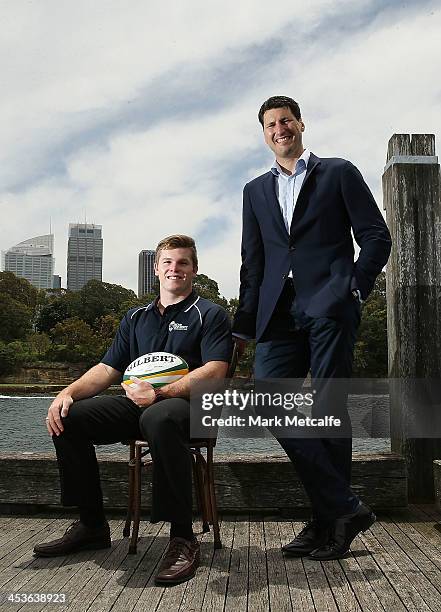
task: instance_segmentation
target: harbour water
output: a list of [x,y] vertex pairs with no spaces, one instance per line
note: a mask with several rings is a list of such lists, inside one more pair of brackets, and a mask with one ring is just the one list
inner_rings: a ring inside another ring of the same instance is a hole
[[[23,454],[37,452],[53,452],[53,445],[45,426],[45,419],[48,407],[53,398],[49,396],[0,396],[0,425],[2,434],[0,438],[0,452],[19,452]],[[363,430],[365,436],[366,432],[365,423],[381,420],[382,425],[378,432],[386,431],[388,418],[388,396],[358,396],[349,398],[349,408],[355,432]],[[268,432],[265,438],[235,438],[227,437],[229,431],[220,429],[216,448],[216,452],[223,455],[237,455],[251,453],[256,453],[264,455],[283,455],[284,451]],[[355,433],[353,448],[354,452],[374,453],[390,451],[390,441],[388,437],[363,437],[357,438]],[[127,447],[119,444],[97,447],[97,453],[110,452],[117,452],[127,456]],[[363,423],[363,428],[357,427],[357,423]]]

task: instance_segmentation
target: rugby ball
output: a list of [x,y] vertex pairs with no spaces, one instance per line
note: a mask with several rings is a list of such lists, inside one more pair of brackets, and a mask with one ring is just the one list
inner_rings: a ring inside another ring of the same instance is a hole
[[134,383],[133,377],[143,380],[147,380],[152,386],[157,388],[176,381],[189,372],[188,365],[185,360],[178,356],[167,352],[152,352],[141,356],[134,360],[126,369],[123,376],[123,382],[130,385]]

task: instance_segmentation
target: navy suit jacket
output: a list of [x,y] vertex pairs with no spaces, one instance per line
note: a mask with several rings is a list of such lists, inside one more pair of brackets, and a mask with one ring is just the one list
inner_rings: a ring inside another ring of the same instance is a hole
[[[297,200],[289,233],[286,229],[276,195],[275,176],[270,171],[245,185],[243,199],[242,259],[239,303],[232,330],[259,340],[273,313],[288,274],[292,269],[298,307],[311,317],[343,317],[349,300],[353,300],[352,289],[359,289],[363,300],[367,298],[373,287],[376,278],[386,263],[390,253],[391,241],[389,232],[372,194],[357,168],[347,160],[336,158],[319,158],[311,152],[305,178]],[[358,259],[354,263],[354,250],[351,229],[360,248]]]

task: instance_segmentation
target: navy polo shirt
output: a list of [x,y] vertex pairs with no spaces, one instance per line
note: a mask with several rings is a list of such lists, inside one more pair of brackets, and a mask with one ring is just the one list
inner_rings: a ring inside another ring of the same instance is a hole
[[129,310],[122,320],[113,342],[101,362],[123,373],[131,362],[143,354],[160,351],[164,351],[180,356],[188,363],[190,370],[197,368],[210,361],[221,361],[230,362],[232,354],[232,341],[229,317],[223,308],[209,300],[200,297],[193,291],[186,299],[166,307],[162,315],[156,305],[157,300],[147,306]]

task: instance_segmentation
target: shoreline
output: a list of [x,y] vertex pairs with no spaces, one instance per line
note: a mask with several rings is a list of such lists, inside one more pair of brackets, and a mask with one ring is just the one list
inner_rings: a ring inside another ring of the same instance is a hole
[[[60,384],[34,383],[11,384],[7,383],[0,383],[0,396],[5,395],[24,395],[36,393],[47,394],[47,393],[56,394],[66,387],[70,383]],[[110,387],[102,393],[112,395],[121,393],[120,385],[115,385]]]

